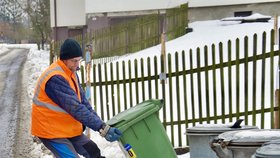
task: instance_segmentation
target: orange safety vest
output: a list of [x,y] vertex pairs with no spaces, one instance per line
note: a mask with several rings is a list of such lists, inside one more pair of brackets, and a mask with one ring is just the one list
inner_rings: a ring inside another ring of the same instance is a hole
[[[60,75],[64,77],[68,82],[70,86],[76,93],[81,102],[81,99],[79,87],[76,75],[67,68],[65,64],[60,60],[52,64],[48,69],[43,72],[38,81],[35,89],[32,107],[31,131],[33,135],[43,138],[51,139],[54,138],[68,138],[80,135],[82,134],[82,124],[65,111],[49,98],[45,91],[45,87],[47,82],[52,76],[56,75]],[[74,84],[73,79],[75,82]]]

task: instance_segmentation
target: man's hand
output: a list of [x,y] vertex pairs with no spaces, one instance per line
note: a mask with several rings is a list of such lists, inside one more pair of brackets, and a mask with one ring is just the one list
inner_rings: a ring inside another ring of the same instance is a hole
[[118,140],[122,135],[122,133],[118,128],[110,127],[105,137],[106,140],[112,142]]
[[122,132],[117,128],[113,127],[111,127],[108,125],[104,126],[106,127],[100,129],[100,131],[99,131],[101,136],[104,137],[105,137],[106,140],[112,142],[117,140],[122,136]]

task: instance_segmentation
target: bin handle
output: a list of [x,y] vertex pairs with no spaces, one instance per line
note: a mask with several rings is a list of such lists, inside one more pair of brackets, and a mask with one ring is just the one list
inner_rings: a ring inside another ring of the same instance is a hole
[[210,146],[213,151],[214,151],[217,156],[217,157],[222,158],[232,158],[231,151],[225,147],[227,146],[229,142],[223,142],[223,140],[221,140],[216,137],[217,138],[215,138],[210,142]]
[[242,123],[243,119],[239,119],[229,128],[241,128],[240,124]]
[[115,119],[114,121],[113,119],[109,125],[114,127],[117,123],[121,124],[123,122],[127,120],[121,119],[122,120],[117,120]]

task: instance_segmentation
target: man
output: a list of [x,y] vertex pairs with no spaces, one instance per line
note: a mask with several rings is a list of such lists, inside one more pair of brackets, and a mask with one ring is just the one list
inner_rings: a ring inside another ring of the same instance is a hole
[[60,59],[56,62],[50,65],[42,74],[38,80],[34,93],[32,108],[32,118],[31,129],[32,135],[37,136],[48,149],[58,158],[75,158],[79,157],[78,154],[88,158],[103,158],[100,153],[99,149],[95,143],[83,134],[83,129],[87,126],[95,131],[99,131],[101,136],[105,137],[106,140],[112,142],[119,139],[121,132],[119,129],[106,125],[92,108],[89,102],[86,100],[85,95],[80,85],[76,71],[82,56],[82,51],[80,46],[74,39],[66,39],[62,45],[60,51]]

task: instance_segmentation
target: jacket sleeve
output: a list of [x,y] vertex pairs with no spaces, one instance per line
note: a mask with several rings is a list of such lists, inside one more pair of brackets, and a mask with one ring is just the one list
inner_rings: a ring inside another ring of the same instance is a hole
[[[74,90],[70,87],[69,83],[61,76],[60,75],[56,75],[52,77],[51,77],[46,84],[45,91],[49,98],[51,99],[63,109],[67,112],[73,117],[84,125],[96,131],[97,131],[101,128],[104,123],[97,114],[92,108],[89,103],[84,101],[80,102],[77,95]],[[80,95],[84,95],[83,91]],[[85,99],[85,96],[80,97]]]

